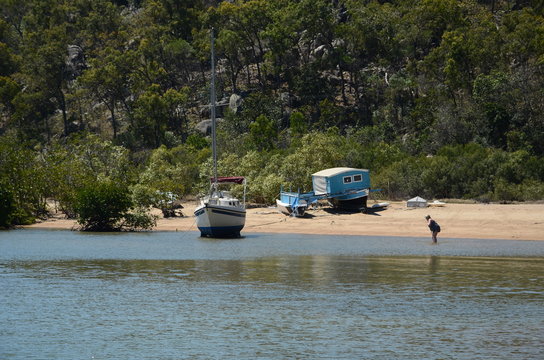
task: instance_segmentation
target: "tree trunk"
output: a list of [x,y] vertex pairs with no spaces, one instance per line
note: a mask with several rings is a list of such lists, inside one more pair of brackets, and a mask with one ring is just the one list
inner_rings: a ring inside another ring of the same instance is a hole
[[348,106],[348,103],[346,95],[345,88],[346,82],[344,76],[344,72],[342,66],[339,65],[339,69],[341,81],[341,92],[344,105],[344,106]]
[[58,97],[60,107],[62,112],[63,120],[63,127],[64,125],[63,133],[66,137],[69,133],[69,126],[67,117],[65,96],[61,88],[58,91],[59,99]]
[[109,107],[110,112],[111,116],[111,121],[113,132],[113,139],[116,139],[117,135],[117,130],[118,132],[117,126],[117,122],[115,116],[115,100],[111,100],[111,103]]
[[238,71],[235,70],[235,67],[233,61],[229,61],[229,65],[231,73],[231,77],[232,91],[233,93],[237,93],[237,79]]

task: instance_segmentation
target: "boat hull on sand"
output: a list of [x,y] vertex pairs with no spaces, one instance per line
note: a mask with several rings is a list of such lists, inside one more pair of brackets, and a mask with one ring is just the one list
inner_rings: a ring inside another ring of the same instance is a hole
[[246,214],[246,210],[245,209],[214,205],[210,204],[203,204],[195,209],[195,213],[197,226],[201,233],[201,236],[210,237],[240,237],[240,233],[245,224]]
[[276,199],[277,210],[286,215],[298,217],[303,217],[305,213],[308,206],[306,201],[304,200],[298,200],[298,203],[294,206],[291,204],[280,201],[282,200]]
[[335,209],[351,212],[365,211],[367,209],[368,189],[364,189],[362,190],[358,190],[342,196],[338,196],[327,198],[332,205]]

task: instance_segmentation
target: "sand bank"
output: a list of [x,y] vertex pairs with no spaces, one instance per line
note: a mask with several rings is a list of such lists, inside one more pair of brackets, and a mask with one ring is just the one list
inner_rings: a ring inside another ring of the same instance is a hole
[[[441,207],[407,208],[404,202],[392,202],[388,208],[382,211],[369,214],[356,213],[350,214],[336,214],[326,207],[315,210],[308,210],[306,218],[288,217],[278,212],[275,207],[267,208],[252,208],[247,211],[246,225],[243,232],[295,233],[306,234],[359,235],[430,237],[424,216],[429,214],[441,225],[442,231],[438,237],[457,238],[494,239],[544,240],[544,204],[466,204],[448,203]],[[192,214],[197,202],[184,203],[184,218],[159,218],[155,231],[198,231]],[[69,229],[77,228],[76,221],[63,219],[60,214],[48,220],[27,227],[32,228]]]

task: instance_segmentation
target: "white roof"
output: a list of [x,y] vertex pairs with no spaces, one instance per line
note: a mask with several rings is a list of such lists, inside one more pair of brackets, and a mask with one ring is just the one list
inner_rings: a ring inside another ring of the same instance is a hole
[[408,200],[408,202],[424,202],[428,201],[418,196],[417,196],[413,198]]
[[355,171],[368,172],[368,170],[364,169],[351,168],[343,167],[335,167],[337,168],[333,168],[322,170],[311,175],[314,176],[320,176],[327,177],[332,176],[346,172],[351,171]]

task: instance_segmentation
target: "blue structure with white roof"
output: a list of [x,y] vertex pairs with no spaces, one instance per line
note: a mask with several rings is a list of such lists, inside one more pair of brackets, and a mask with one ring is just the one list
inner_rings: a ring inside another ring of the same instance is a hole
[[284,213],[298,215],[294,210],[300,204],[304,204],[304,209],[310,204],[320,199],[328,199],[331,204],[336,208],[351,211],[366,211],[368,194],[371,192],[369,170],[352,168],[338,167],[323,170],[312,174],[313,191],[305,193],[280,191],[280,200],[277,201],[278,208]]
[[316,196],[325,196],[335,207],[347,210],[362,210],[366,209],[367,200],[370,190],[370,179],[369,170],[365,169],[358,169],[352,168],[339,167],[322,170],[312,175],[313,190]]

